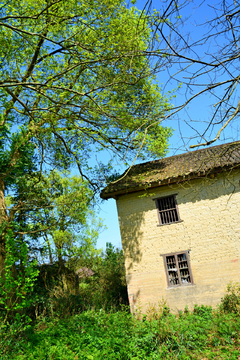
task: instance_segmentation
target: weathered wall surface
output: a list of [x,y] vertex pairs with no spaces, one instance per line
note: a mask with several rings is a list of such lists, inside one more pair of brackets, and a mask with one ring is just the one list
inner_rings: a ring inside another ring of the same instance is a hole
[[[240,172],[236,170],[226,175],[221,174],[212,179],[200,179],[182,183],[177,185],[165,186],[147,190],[147,196],[142,197],[144,193],[140,192],[119,196],[117,204],[127,274],[128,291],[132,309],[140,304],[144,312],[149,304],[157,304],[162,298],[166,299],[168,304],[173,311],[183,310],[186,304],[191,308],[196,304],[202,304],[215,306],[219,303],[229,281],[240,281]],[[190,262],[193,275],[194,285],[190,285],[175,287],[168,287],[162,254],[189,250]],[[154,198],[171,195],[175,193],[182,222],[159,226],[158,218]]]

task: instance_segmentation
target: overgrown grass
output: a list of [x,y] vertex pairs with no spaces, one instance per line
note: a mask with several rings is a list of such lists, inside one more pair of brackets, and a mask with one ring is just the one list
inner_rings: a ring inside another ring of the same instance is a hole
[[4,360],[23,359],[55,360],[74,359],[84,360],[119,359],[125,360],[154,359],[240,359],[240,318],[238,314],[232,313],[225,313],[219,310],[212,311],[211,307],[196,306],[193,312],[186,311],[178,316],[173,315],[167,311],[140,319],[131,315],[127,310],[115,312],[95,311],[91,310],[65,319],[44,319],[24,329],[14,329],[13,325],[1,332],[0,353],[0,358]]

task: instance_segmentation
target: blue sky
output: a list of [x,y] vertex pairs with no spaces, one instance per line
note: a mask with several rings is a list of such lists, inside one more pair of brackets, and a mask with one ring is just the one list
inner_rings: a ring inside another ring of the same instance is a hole
[[[170,139],[170,143],[168,156],[170,156],[188,151],[191,144],[196,144],[199,140],[198,134],[202,132],[212,115],[217,98],[221,93],[222,89],[216,90],[214,94],[207,93],[206,95],[197,98],[176,116],[167,120],[164,124],[170,126],[174,129],[173,135]],[[187,2],[187,7],[182,11],[181,15],[184,20],[183,35],[188,33],[191,41],[201,39],[209,29],[207,26],[198,27],[197,24],[203,24],[215,15],[214,7],[220,2],[216,0],[202,1],[195,0],[193,5],[192,1]],[[103,219],[108,229],[101,233],[97,245],[98,248],[105,248],[106,242],[110,242],[117,247],[121,247],[121,241],[116,205],[114,198],[102,203],[99,215]],[[219,140],[212,145],[238,140],[239,129],[238,120],[234,120],[221,135]],[[219,36],[207,44],[199,46],[198,51],[202,59],[207,59],[209,54],[216,51],[219,46],[223,45],[226,40],[224,37]],[[163,86],[164,92],[170,91],[177,87],[178,83],[173,80],[169,81],[169,75],[166,70],[159,73],[156,81]],[[187,97],[191,96],[191,92],[186,93],[187,88],[183,85],[181,89],[176,92],[177,97],[172,99],[173,106],[178,106],[185,102]],[[152,1],[152,8],[159,9],[159,6],[163,6],[163,2],[159,0]],[[202,84],[212,81],[208,76],[203,76],[199,79]],[[140,0],[134,5],[140,9],[144,7],[146,1]],[[213,138],[216,134],[216,127],[215,133],[210,131],[207,135],[208,139]],[[192,89],[192,94],[201,90],[201,86]],[[172,74],[178,70],[176,66],[171,69]],[[183,81],[186,81],[187,72],[184,72]],[[178,78],[180,81],[182,76],[179,72]],[[224,79],[224,73],[220,80]],[[194,73],[194,66],[192,70]]]

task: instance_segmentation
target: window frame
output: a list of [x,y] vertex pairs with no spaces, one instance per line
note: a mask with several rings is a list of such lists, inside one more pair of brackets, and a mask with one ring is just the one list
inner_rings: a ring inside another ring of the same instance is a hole
[[[178,207],[177,200],[176,198],[177,194],[175,193],[176,194],[172,194],[165,196],[152,199],[154,200],[156,205],[157,211],[158,216],[159,224],[158,226],[162,226],[167,225],[178,223],[184,221],[182,220],[181,220]],[[175,210],[178,218],[176,221],[166,222],[163,223],[162,220],[160,213],[168,212],[171,214],[170,212],[171,210]],[[159,205],[159,201],[160,201],[168,198],[173,198],[175,206],[171,209],[161,210],[159,210],[160,206]]]
[[[163,258],[165,271],[167,282],[167,284],[169,288],[173,288],[181,286],[189,286],[194,285],[194,282],[191,268],[189,254],[190,250],[186,250],[188,251],[182,251],[165,254],[161,255]],[[167,266],[167,257],[171,257],[169,256],[174,256],[175,258],[176,268],[178,276],[179,282],[178,284],[171,284],[171,281],[169,277],[169,270]],[[186,256],[186,260],[182,260],[182,261],[187,262],[187,269],[189,273],[190,281],[189,283],[183,283],[179,280],[185,275],[181,275],[181,269],[179,266],[179,264],[178,255],[182,255],[185,254]]]

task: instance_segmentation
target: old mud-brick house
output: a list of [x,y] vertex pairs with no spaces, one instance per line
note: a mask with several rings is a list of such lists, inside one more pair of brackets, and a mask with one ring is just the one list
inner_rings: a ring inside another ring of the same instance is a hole
[[240,280],[240,141],[190,152],[158,160],[135,165],[116,182],[110,184],[100,193],[103,199],[116,198],[125,261],[129,298],[132,311],[139,305],[144,309],[150,304],[157,304],[163,297],[173,311],[183,310],[187,304],[191,309],[195,304],[202,304],[215,306],[219,303],[230,281],[236,282]]

